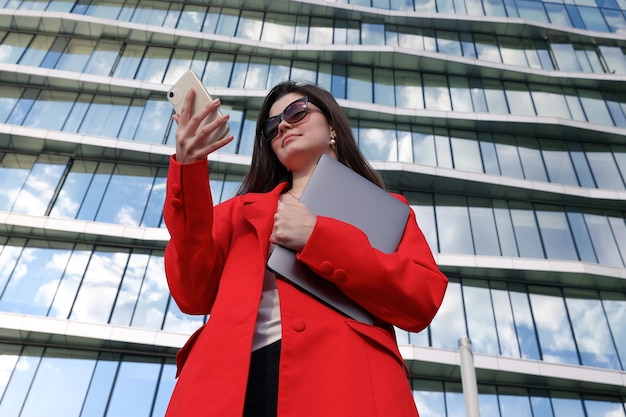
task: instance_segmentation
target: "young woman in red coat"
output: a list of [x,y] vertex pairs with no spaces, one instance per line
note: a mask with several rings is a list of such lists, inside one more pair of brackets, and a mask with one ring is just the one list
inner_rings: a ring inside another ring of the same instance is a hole
[[[235,197],[214,207],[209,186],[207,156],[233,140],[232,135],[213,142],[207,138],[228,121],[228,114],[205,126],[200,123],[219,107],[219,99],[194,114],[189,113],[195,94],[190,92],[177,122],[176,153],[170,160],[164,216],[171,238],[165,252],[166,277],[173,297],[183,313],[199,315],[211,314],[207,323],[194,334],[178,354],[178,380],[167,411],[167,417],[231,417],[268,416],[279,417],[418,416],[403,360],[397,347],[393,326],[417,333],[428,326],[441,304],[448,279],[440,272],[411,210],[400,245],[395,253],[385,254],[371,247],[365,235],[355,227],[331,218],[314,215],[298,200],[321,154],[330,155],[382,188],[380,176],[367,164],[357,146],[347,117],[330,93],[316,85],[285,82],[271,90],[260,109],[250,170]],[[353,320],[330,308],[270,273],[265,262],[275,244],[295,250],[299,259],[323,279],[335,283],[341,291],[376,317],[374,326]]]

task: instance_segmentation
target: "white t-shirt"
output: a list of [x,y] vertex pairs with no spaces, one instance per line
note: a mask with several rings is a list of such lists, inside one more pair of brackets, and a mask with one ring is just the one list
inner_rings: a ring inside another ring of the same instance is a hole
[[262,296],[259,306],[257,320],[255,326],[252,350],[256,350],[275,342],[281,339],[282,334],[281,327],[279,299],[275,274],[266,269],[264,278]]

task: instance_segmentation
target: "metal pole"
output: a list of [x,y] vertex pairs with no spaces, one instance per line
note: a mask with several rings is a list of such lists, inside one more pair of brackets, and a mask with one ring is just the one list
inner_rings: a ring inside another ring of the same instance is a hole
[[466,413],[466,417],[480,417],[477,383],[474,364],[471,342],[470,338],[461,338],[458,342],[460,358],[461,377]]

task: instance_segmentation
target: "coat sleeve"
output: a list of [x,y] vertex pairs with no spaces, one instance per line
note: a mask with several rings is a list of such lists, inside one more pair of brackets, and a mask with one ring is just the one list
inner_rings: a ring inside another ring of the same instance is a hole
[[165,250],[164,259],[166,276],[171,294],[182,312],[189,314],[209,314],[215,298],[224,262],[224,249],[219,246],[215,237],[220,232],[213,229],[215,212],[209,184],[208,162],[203,160],[188,164],[179,164],[172,155],[169,166],[164,211],[164,220],[170,235],[170,240]]
[[[297,255],[298,259],[310,267],[315,273],[332,282],[347,295],[378,318],[408,331],[417,332],[428,326],[441,304],[448,282],[447,277],[438,269],[425,237],[417,225],[414,213],[411,209],[400,244],[396,252],[387,254],[372,247],[365,233],[350,224],[326,217],[318,216],[313,232],[303,250]],[[407,201],[403,197],[397,196],[400,200]]]

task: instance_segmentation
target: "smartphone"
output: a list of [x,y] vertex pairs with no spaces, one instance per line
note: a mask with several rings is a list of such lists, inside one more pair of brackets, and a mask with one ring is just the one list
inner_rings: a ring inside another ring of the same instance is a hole
[[[195,91],[195,96],[192,108],[192,114],[194,114],[213,100],[199,78],[193,70],[188,70],[177,80],[167,94],[167,98],[173,107],[177,114],[181,113],[184,103],[185,98],[189,90],[193,88]],[[213,142],[226,136],[230,130],[228,123],[210,136],[210,141]],[[208,115],[203,124],[209,123],[222,115],[221,111],[219,110]]]

